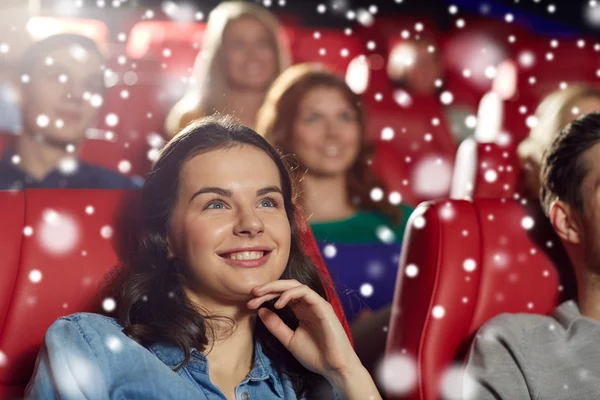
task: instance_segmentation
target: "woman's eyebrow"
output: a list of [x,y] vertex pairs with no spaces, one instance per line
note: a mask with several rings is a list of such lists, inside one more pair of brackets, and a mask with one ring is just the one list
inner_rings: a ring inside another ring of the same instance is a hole
[[269,193],[275,192],[280,194],[283,196],[282,190],[279,187],[275,186],[270,186],[258,190],[257,192],[257,196],[261,196],[266,194]]
[[201,189],[194,193],[190,199],[190,202],[197,196],[201,194],[212,193],[220,195],[226,197],[232,197],[232,192],[229,190],[217,187],[204,187],[206,188],[201,188]]

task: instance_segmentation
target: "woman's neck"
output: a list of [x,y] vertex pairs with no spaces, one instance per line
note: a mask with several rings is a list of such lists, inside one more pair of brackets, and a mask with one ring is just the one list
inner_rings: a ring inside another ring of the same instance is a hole
[[205,355],[209,364],[210,372],[219,375],[228,371],[232,373],[239,372],[244,378],[250,370],[253,362],[254,338],[254,329],[256,318],[256,312],[249,310],[244,302],[229,303],[224,305],[200,295],[186,287],[185,292],[190,301],[198,307],[199,313],[229,318],[231,321],[222,318],[206,319],[207,333],[209,343],[205,350]]
[[256,320],[254,313],[249,313],[241,312],[236,315],[230,316],[235,323],[234,327],[231,331],[229,324],[215,320],[209,320],[207,321],[211,326],[215,333],[215,340],[210,343],[206,350],[206,356],[212,374],[222,374],[231,373],[233,376],[239,374],[243,379],[252,368],[254,352],[254,327]]
[[226,114],[230,114],[239,119],[242,124],[251,128],[254,128],[256,121],[256,117],[259,110],[263,103],[265,95],[265,91],[258,91],[238,89],[229,89],[224,100],[224,107],[222,111]]
[[304,212],[311,222],[322,222],[347,218],[356,213],[357,208],[351,204],[348,198],[347,183],[345,175],[323,177],[306,174],[302,182],[302,191],[301,196]]
[[56,169],[61,159],[67,155],[66,149],[60,149],[37,141],[32,134],[23,132],[18,138],[16,142],[16,152],[20,157],[19,167],[37,180],[41,180],[53,170]]

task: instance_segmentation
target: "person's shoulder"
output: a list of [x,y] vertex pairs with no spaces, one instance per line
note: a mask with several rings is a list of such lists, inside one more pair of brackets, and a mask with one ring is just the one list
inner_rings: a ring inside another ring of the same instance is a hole
[[175,104],[167,116],[165,123],[165,130],[170,136],[174,135],[195,119],[205,116],[205,114],[200,105],[200,100],[198,96],[194,94],[188,94]]
[[535,314],[521,313],[504,313],[494,317],[483,325],[477,335],[479,339],[498,339],[514,341],[522,343],[539,336],[540,330],[544,332],[552,332],[557,325],[557,321],[551,316]]
[[53,325],[60,325],[61,322],[76,325],[82,328],[89,328],[97,330],[101,329],[106,330],[116,330],[121,331],[122,327],[116,319],[101,314],[85,312],[80,312],[64,316],[59,318]]
[[82,163],[80,167],[81,172],[91,176],[99,189],[136,189],[142,186],[142,180],[136,183],[134,179],[128,177],[104,167],[98,165],[86,163]]

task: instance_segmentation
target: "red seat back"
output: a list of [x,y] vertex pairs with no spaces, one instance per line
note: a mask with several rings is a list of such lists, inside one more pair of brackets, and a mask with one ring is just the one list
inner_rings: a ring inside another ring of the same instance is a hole
[[400,398],[430,400],[441,398],[441,384],[449,367],[462,364],[473,335],[487,321],[498,314],[524,312],[548,314],[563,300],[572,297],[575,286],[570,264],[561,244],[536,203],[525,204],[512,200],[478,199],[472,202],[460,200],[421,204],[410,217],[404,242],[389,331],[387,357],[398,353],[408,356],[415,364],[416,384]]
[[[10,399],[21,396],[33,370],[35,359],[47,328],[59,317],[77,312],[98,310],[98,305],[102,302],[99,287],[107,278],[106,274],[114,267],[118,258],[115,250],[120,212],[128,195],[135,195],[136,191],[99,190],[29,189],[21,192],[0,191],[0,220],[2,224],[0,231],[0,325],[0,399]],[[348,332],[348,327],[340,304],[331,283],[331,279],[319,254],[318,249],[304,219],[299,218],[304,248],[324,277],[329,297],[334,309]]]
[[363,53],[363,47],[360,39],[355,35],[346,36],[343,31],[336,29],[318,29],[298,28],[295,33],[291,51],[294,63],[313,62],[321,62],[334,72],[342,75],[346,73],[347,66],[353,58]]
[[519,181],[521,174],[521,166],[513,146],[506,147],[493,143],[484,143],[478,142],[473,138],[469,138],[462,142],[456,157],[453,186],[451,196],[458,199],[466,197],[475,198],[519,198],[521,188]]

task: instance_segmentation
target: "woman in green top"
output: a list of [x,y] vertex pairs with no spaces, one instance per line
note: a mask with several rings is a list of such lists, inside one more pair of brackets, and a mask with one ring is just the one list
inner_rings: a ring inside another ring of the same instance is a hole
[[[257,117],[257,130],[285,154],[293,154],[299,163],[295,171],[300,196],[299,201],[309,219],[314,235],[323,250],[329,268],[335,280],[349,321],[365,307],[374,309],[389,305],[392,300],[400,247],[407,219],[412,211],[410,207],[400,204],[401,197],[399,193],[388,194],[369,166],[375,149],[366,134],[365,116],[360,104],[360,97],[351,91],[342,78],[326,70],[319,64],[300,64],[287,69],[272,85]],[[383,265],[373,271],[369,266],[374,260]]]

